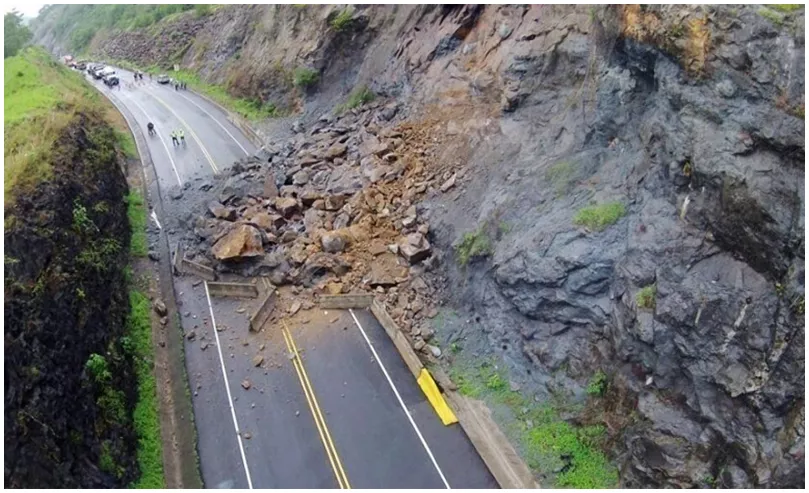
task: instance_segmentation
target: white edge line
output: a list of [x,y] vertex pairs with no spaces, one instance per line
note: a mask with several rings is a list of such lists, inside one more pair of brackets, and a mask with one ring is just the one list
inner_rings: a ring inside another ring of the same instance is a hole
[[241,144],[227,129],[219,120],[202,107],[192,100],[186,96],[181,93],[178,94],[187,100],[198,108],[206,114],[226,132],[230,137],[241,149],[246,155],[250,154]]
[[[155,133],[156,133],[164,148],[171,164],[176,177],[180,186],[184,185],[183,184],[173,159],[169,150],[165,142],[159,132],[155,128]],[[148,114],[142,106],[138,104],[135,100],[127,97],[122,98],[131,101],[146,117],[148,121],[154,121]]]
[[240,431],[234,407],[226,370],[223,357],[215,321],[214,314],[210,298],[207,281],[204,281],[207,302],[210,310],[212,326],[216,341],[217,349],[229,404],[236,433],[242,460],[245,471],[249,489],[253,489],[252,482],[245,454]]
[[162,230],[162,228],[161,224],[160,224],[157,216],[155,210],[152,210],[151,213],[151,217],[157,225],[158,229]]
[[385,376],[390,386],[394,392],[402,408],[405,412],[410,422],[439,475],[447,490],[451,488],[439,466],[427,443],[411,415],[392,380],[389,375],[385,367],[352,309],[348,309],[353,318],[357,326],[360,330],[373,355],[376,362],[377,362]]

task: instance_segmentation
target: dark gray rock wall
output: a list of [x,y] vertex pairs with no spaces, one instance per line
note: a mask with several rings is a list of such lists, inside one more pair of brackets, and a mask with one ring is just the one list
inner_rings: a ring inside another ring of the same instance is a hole
[[[494,136],[480,137],[467,167],[465,191],[457,201],[437,197],[428,204],[436,244],[449,251],[463,233],[493,221],[508,224],[507,232],[493,235],[494,255],[462,268],[445,259],[453,300],[481,323],[482,332],[528,388],[542,396],[560,392],[583,402],[588,378],[600,369],[637,396],[635,408],[619,411],[636,416],[618,446],[624,486],[693,486],[710,476],[732,487],[803,485],[804,447],[804,120],[774,102],[780,91],[803,94],[803,39],[779,30],[753,11],[747,11],[725,33],[708,73],[698,79],[685,73],[676,59],[656,48],[627,39],[599,37],[596,29],[586,34],[562,23],[519,49],[499,73],[507,85],[503,107],[507,112]],[[623,202],[627,214],[601,232],[574,225],[575,212],[588,204]],[[639,308],[636,294],[646,286],[656,286],[655,307]]]

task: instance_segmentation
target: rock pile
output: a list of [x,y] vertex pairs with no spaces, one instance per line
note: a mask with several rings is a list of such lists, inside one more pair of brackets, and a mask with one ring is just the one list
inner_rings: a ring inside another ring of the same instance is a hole
[[199,204],[184,237],[188,256],[219,271],[248,276],[267,276],[274,285],[295,285],[315,294],[333,294],[364,291],[376,292],[402,328],[413,331],[414,345],[428,356],[439,352],[425,344],[430,329],[420,323],[427,313],[435,311],[431,301],[435,293],[424,280],[431,265],[430,226],[419,213],[414,201],[422,194],[449,190],[459,178],[453,173],[428,173],[424,161],[430,156],[416,142],[406,143],[402,132],[388,120],[401,113],[399,105],[376,102],[338,116],[324,115],[307,129],[297,121],[293,126],[294,138],[263,147],[256,154],[233,164],[228,176],[217,177],[215,184],[203,183],[198,188],[211,190],[208,199]]

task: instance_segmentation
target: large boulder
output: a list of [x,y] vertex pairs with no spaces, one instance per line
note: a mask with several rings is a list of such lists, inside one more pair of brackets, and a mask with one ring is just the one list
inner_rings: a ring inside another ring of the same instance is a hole
[[343,251],[347,247],[347,242],[343,235],[335,231],[329,232],[322,235],[321,240],[321,244],[324,251],[331,253],[338,253]]
[[424,236],[420,233],[411,233],[402,239],[399,243],[399,252],[411,265],[419,262],[430,256],[431,252],[431,246]]
[[256,257],[264,255],[261,232],[251,225],[241,224],[234,228],[228,233],[217,241],[212,248],[212,252],[217,259],[222,260],[239,260],[245,258]]

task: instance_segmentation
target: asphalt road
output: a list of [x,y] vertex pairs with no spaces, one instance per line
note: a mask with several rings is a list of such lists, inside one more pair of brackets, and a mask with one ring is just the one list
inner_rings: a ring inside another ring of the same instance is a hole
[[[174,277],[174,288],[186,341],[186,365],[194,408],[200,467],[207,488],[497,488],[495,481],[458,424],[444,427],[381,326],[367,310],[323,312],[313,308],[292,319],[287,331],[278,325],[257,334],[249,332],[249,316],[258,302],[208,297],[204,283],[191,276]],[[232,162],[255,151],[255,147],[216,107],[189,91],[181,91],[146,80],[136,83],[131,73],[120,70],[122,86],[113,90],[94,80],[103,91],[111,91],[132,112],[143,130],[152,121],[158,134],[146,138],[162,191],[197,178],[225,171]],[[178,127],[185,130],[186,146],[173,147],[169,133]]]

